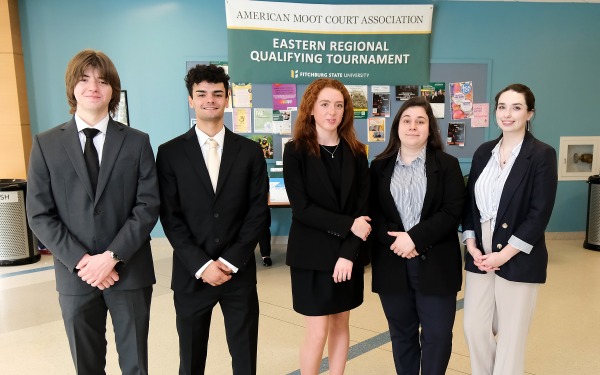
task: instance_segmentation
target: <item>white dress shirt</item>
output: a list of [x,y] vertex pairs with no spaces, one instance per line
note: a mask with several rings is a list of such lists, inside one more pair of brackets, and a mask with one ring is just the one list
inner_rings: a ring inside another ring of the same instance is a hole
[[75,113],[74,116],[81,145],[82,151],[83,152],[85,147],[86,139],[83,129],[87,128],[91,128],[99,130],[99,132],[93,139],[93,143],[97,151],[99,159],[99,165],[101,165],[102,159],[102,155],[103,147],[106,136],[107,128],[109,119],[109,115],[107,115],[98,123],[91,126],[88,124]]
[[195,126],[194,128],[196,132],[203,156],[205,164],[208,170],[208,157],[209,147],[208,140],[211,138],[216,141],[218,145],[217,149],[220,159],[222,156],[225,133],[225,127],[222,128],[215,136],[211,137],[206,134],[200,130]]

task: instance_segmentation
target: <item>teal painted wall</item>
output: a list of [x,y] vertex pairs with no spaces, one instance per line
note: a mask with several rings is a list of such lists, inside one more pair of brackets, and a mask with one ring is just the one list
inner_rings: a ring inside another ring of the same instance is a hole
[[[227,58],[227,38],[224,2],[212,0],[130,0],[126,1],[112,0],[19,0],[19,6],[32,133],[41,132],[69,119],[64,89],[64,73],[68,60],[81,49],[90,48],[102,50],[110,56],[119,70],[123,88],[128,90],[130,121],[133,126],[149,133],[155,150],[162,143],[187,130],[187,95],[183,81],[186,60],[219,60]],[[537,98],[537,112],[533,123],[534,135],[558,149],[560,136],[579,136],[600,135],[596,109],[600,102],[598,64],[600,60],[600,4],[573,4],[496,2],[463,2],[435,0],[431,58],[447,60],[488,60],[492,62],[491,92],[495,93],[510,83],[521,82],[531,87]],[[557,201],[548,230],[554,232],[586,230],[587,184],[582,181],[559,182]],[[286,235],[289,227],[289,209],[273,210],[273,235]],[[363,0],[297,1],[303,3],[358,4],[371,2]],[[153,232],[153,236],[164,236],[159,224]],[[400,1],[375,0],[379,4],[396,4]],[[466,174],[470,165],[467,161],[462,166]],[[490,136],[499,135],[495,127]],[[411,1],[424,4],[432,1]]]

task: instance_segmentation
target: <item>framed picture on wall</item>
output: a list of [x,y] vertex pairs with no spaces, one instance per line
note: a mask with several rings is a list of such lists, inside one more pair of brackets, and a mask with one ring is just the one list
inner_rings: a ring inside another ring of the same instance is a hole
[[600,173],[600,137],[596,136],[591,136],[587,137],[560,137],[560,144],[558,166],[558,180],[587,180],[589,176]]
[[117,121],[129,126],[128,102],[127,99],[127,92],[126,90],[122,90],[121,89],[119,106],[116,112],[112,114],[112,118]]

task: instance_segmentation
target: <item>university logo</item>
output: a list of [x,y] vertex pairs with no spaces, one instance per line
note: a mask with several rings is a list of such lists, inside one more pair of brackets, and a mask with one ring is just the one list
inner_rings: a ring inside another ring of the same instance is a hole
[[291,77],[294,78],[298,78],[298,70],[291,70],[290,73]]

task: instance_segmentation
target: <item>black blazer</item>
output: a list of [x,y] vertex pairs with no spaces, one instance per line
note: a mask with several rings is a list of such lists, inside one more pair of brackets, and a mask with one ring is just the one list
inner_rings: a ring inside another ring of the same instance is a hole
[[287,265],[298,268],[327,271],[333,270],[339,257],[345,258],[362,265],[367,263],[367,251],[359,251],[365,248],[366,243],[354,235],[350,230],[356,218],[368,214],[368,195],[369,189],[368,166],[366,155],[362,154],[355,156],[346,142],[341,139],[343,154],[341,192],[339,203],[334,189],[321,158],[297,147],[297,142],[291,141],[286,144],[283,158],[284,166],[283,170],[286,190],[292,207],[292,222],[289,234],[286,262]]
[[[512,234],[534,247],[530,254],[520,252],[503,265],[496,271],[497,275],[511,281],[537,283],[545,283],[548,257],[544,233],[551,216],[557,188],[557,162],[555,150],[550,146],[538,140],[527,131],[519,154],[516,159],[505,184],[500,200],[492,242],[492,251],[497,252],[507,245]],[[477,246],[482,252],[480,214],[475,201],[474,188],[477,180],[486,166],[491,156],[491,152],[500,139],[483,143],[475,152],[468,181],[463,223],[463,230],[475,230]],[[465,251],[465,269],[470,272],[483,273],[473,263],[473,259],[468,251]]]
[[201,290],[209,285],[195,278],[195,273],[207,262],[221,257],[240,269],[227,284],[255,285],[256,279],[254,251],[260,235],[266,226],[268,193],[268,181],[265,159],[258,143],[236,134],[226,128],[217,187],[214,193],[195,130],[194,127],[184,134],[160,146],[157,155],[157,164],[161,201],[160,218],[166,235],[174,249],[172,287],[174,291],[189,292]]
[[98,254],[110,249],[124,261],[114,267],[119,274],[119,281],[110,289],[129,290],[150,286],[155,283],[155,277],[150,242],[150,233],[157,221],[159,209],[159,193],[153,152],[147,134],[109,119],[98,180],[96,194],[93,194],[74,117],[67,122],[34,137],[28,173],[27,210],[29,224],[36,235],[52,252],[55,258],[56,286],[60,293],[72,295],[89,294],[95,289],[79,278],[75,266],[86,253]]
[[[427,186],[421,214],[420,222],[407,232],[415,244],[419,257],[419,274],[420,292],[427,294],[451,294],[460,290],[462,282],[462,263],[459,240],[457,232],[461,217],[464,198],[464,182],[458,161],[455,157],[440,151],[427,149],[425,165],[427,180]],[[396,161],[396,155],[388,158],[372,161],[371,166],[371,193],[370,212],[373,230],[371,234],[372,282],[373,292],[385,294],[400,293],[408,289],[407,281],[406,260],[389,249],[395,238],[387,234],[388,231],[405,231],[403,224],[390,191],[390,185]]]

